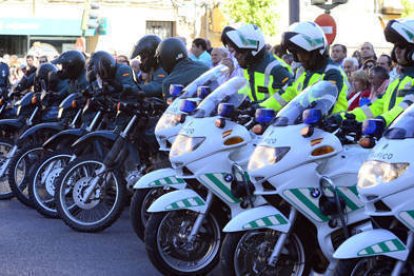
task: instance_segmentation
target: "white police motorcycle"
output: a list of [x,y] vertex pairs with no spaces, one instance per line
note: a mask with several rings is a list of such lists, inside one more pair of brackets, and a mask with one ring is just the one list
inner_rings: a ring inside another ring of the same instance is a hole
[[232,218],[224,228],[226,235],[221,252],[221,266],[223,273],[234,275],[309,275],[312,265],[317,264],[312,268],[319,272],[330,272],[335,268],[334,251],[354,229],[370,226],[363,223],[367,218],[363,211],[363,204],[359,199],[356,189],[357,173],[362,163],[367,158],[369,150],[363,148],[350,142],[346,134],[339,131],[332,133],[323,117],[329,114],[335,103],[338,93],[335,85],[326,81],[321,81],[305,90],[280,111],[273,124],[267,128],[250,159],[248,166],[248,173],[255,187],[255,195],[264,197],[269,204],[247,210]]
[[[334,257],[340,260],[337,270],[337,275],[414,275],[414,260],[413,255],[414,233],[414,202],[413,198],[414,192],[414,156],[411,151],[414,141],[414,105],[410,106],[389,128],[375,146],[372,153],[360,169],[358,177],[358,190],[361,200],[365,205],[365,213],[371,217],[375,228],[369,231],[365,231],[348,239],[336,250]],[[374,132],[378,125],[375,120],[371,120],[367,122],[368,132]]]
[[[232,189],[237,183],[236,178],[242,182],[245,177],[244,169],[255,146],[255,136],[243,125],[238,123],[233,114],[234,109],[244,102],[245,96],[236,92],[246,84],[246,79],[237,77],[228,81],[203,100],[196,110],[191,121],[185,123],[174,142],[170,152],[170,161],[178,176],[185,180],[189,187],[166,194],[155,200],[148,210],[151,214],[146,227],[145,236],[146,249],[152,263],[159,271],[165,274],[183,275],[206,274],[217,264],[221,244],[223,239],[222,226],[232,217],[255,204],[264,204],[263,200],[251,196],[239,197],[234,194]],[[214,116],[217,110],[218,116]]]
[[[224,65],[218,65],[201,75],[184,89],[182,85],[172,85],[170,88],[170,93],[175,99],[169,106],[157,123],[155,130],[155,135],[160,146],[160,151],[169,151],[173,142],[177,136],[185,121],[191,120],[191,116],[187,115],[195,108],[195,104],[190,106],[183,105],[182,111],[180,107],[185,100],[191,100],[194,104],[205,98],[210,92],[218,87],[220,79],[224,77],[228,74],[228,67]],[[144,240],[145,225],[149,215],[146,211],[155,199],[168,192],[185,187],[185,182],[182,178],[177,178],[175,170],[171,168],[163,168],[148,173],[136,180],[133,188],[135,191],[130,206],[130,217],[133,228],[139,239]]]

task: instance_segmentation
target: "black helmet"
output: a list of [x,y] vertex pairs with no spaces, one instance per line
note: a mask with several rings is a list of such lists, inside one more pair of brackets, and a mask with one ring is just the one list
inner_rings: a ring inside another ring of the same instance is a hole
[[76,50],[71,50],[63,53],[56,59],[51,62],[54,64],[61,64],[62,68],[60,71],[60,74],[61,78],[66,79],[76,79],[81,75],[85,68],[85,59],[84,55],[80,52]]
[[86,77],[89,82],[92,82],[96,80],[96,71],[95,66],[96,68],[96,63],[102,56],[106,54],[106,52],[102,51],[98,51],[93,53],[87,63],[86,68]]
[[140,67],[143,72],[150,73],[151,69],[157,67],[157,61],[155,57],[156,50],[161,41],[159,37],[155,35],[146,35],[139,40],[135,45],[133,51],[131,55],[131,60],[139,56],[141,61]]
[[103,80],[106,80],[115,79],[116,69],[117,64],[115,58],[107,52],[105,56],[104,54],[100,59],[97,60],[96,65],[96,72],[99,77]]
[[181,60],[188,57],[187,50],[184,44],[180,39],[176,38],[169,38],[162,41],[159,45],[157,49],[156,53],[159,63],[168,74],[171,73],[177,63]]
[[56,74],[58,70],[58,69],[54,64],[48,63],[42,63],[37,69],[36,74],[34,80],[34,91],[36,92],[40,92],[44,89],[47,91],[52,90],[52,91],[56,90],[54,88],[56,87],[50,87],[51,85],[49,82],[49,76],[52,74]]

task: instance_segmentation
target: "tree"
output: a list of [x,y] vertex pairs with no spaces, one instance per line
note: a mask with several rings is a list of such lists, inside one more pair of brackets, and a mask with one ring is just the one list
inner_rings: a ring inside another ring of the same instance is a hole
[[409,17],[414,16],[414,4],[412,0],[401,0],[401,4],[402,4],[404,9],[403,12],[402,17]]
[[277,32],[277,24],[279,16],[276,12],[278,1],[276,0],[226,0],[224,6],[224,13],[229,17],[235,22],[251,23],[256,25],[261,28],[264,33],[268,35],[275,35]]

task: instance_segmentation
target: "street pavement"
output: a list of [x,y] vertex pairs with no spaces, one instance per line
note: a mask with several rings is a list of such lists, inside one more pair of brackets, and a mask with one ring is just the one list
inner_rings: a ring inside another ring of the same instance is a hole
[[84,276],[95,275],[160,275],[151,264],[147,256],[143,243],[136,237],[129,220],[127,207],[120,219],[111,227],[100,233],[77,233],[67,226],[60,220],[45,218],[32,209],[27,208],[15,199],[6,201],[0,201],[0,276],[18,275],[43,276],[54,275],[80,275]]

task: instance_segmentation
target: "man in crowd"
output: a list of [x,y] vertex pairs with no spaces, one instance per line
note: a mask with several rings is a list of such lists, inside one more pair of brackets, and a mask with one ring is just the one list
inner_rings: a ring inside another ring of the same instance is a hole
[[334,44],[331,49],[331,58],[333,62],[337,65],[342,66],[343,59],[344,60],[347,56],[347,49],[345,45],[339,44]]
[[208,67],[210,68],[212,65],[211,57],[209,53],[207,51],[207,44],[205,40],[205,39],[200,38],[196,38],[192,43],[191,52],[192,54],[191,59],[195,61],[198,61],[204,64]]
[[3,54],[0,50],[0,92],[2,93],[6,92],[7,94],[7,90],[9,86],[9,66],[4,62],[3,61],[2,56],[3,58]]

